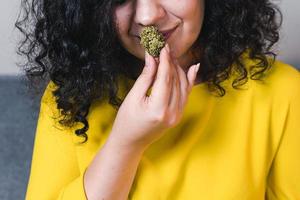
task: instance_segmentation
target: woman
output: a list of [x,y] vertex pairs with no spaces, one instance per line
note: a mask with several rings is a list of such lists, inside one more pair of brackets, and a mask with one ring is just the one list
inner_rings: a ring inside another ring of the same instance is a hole
[[[23,0],[24,16],[16,22],[16,26],[27,36],[20,45],[19,52],[27,56],[28,62],[23,66],[30,80],[41,83],[48,77],[50,81],[42,98],[34,146],[30,176],[26,196],[27,200],[60,199],[68,200],[81,199],[134,199],[139,200],[170,199],[237,199],[288,199],[293,200],[300,199],[300,131],[300,75],[296,69],[277,60],[272,48],[279,38],[280,12],[269,0],[209,0],[187,0],[181,1],[159,0],[148,1],[144,0],[91,0],[87,1],[71,0],[37,0],[32,3]],[[161,51],[159,58],[153,58],[141,47],[139,35],[143,28],[152,25],[156,26],[164,34],[167,44]],[[32,21],[34,29],[27,27]]]

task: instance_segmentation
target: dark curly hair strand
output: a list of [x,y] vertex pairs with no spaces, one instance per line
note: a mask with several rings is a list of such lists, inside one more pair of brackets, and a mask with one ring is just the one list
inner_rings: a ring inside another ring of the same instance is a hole
[[[89,125],[86,119],[92,102],[98,100],[109,99],[109,103],[118,109],[123,100],[118,95],[118,80],[122,74],[135,81],[142,69],[143,62],[125,50],[120,43],[117,36],[117,27],[113,16],[114,8],[122,2],[116,0],[22,0],[20,14],[14,25],[25,36],[18,46],[17,53],[22,56],[26,56],[26,62],[21,64],[27,78],[33,87],[41,83],[47,83],[50,79],[58,88],[52,93],[56,98],[57,108],[61,110],[64,118],[59,121],[62,125],[71,126],[76,122],[84,123],[84,127],[75,131],[76,135],[84,137],[83,143],[88,140],[87,132]],[[282,16],[280,10],[268,0],[211,0],[205,2],[205,13],[204,22],[201,33],[193,47],[202,53],[200,61],[202,66],[198,74],[203,81],[207,82],[212,91],[217,91],[220,96],[225,96],[225,89],[219,84],[229,78],[233,66],[239,75],[232,83],[233,88],[237,88],[247,82],[248,73],[241,57],[243,53],[248,52],[249,58],[257,61],[256,65],[251,67],[251,79],[259,80],[272,65],[277,55],[272,50],[273,45],[278,42]]]

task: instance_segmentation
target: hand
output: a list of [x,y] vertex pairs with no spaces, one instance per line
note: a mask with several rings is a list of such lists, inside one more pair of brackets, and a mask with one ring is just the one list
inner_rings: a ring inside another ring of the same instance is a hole
[[[195,65],[191,66],[186,74],[175,59],[177,58],[173,58],[170,52],[168,43],[161,51],[158,64],[152,56],[145,52],[145,65],[142,72],[127,95],[119,109],[115,119],[110,137],[113,140],[118,140],[118,144],[133,147],[131,146],[145,148],[163,135],[163,131],[178,124],[182,116],[184,108],[191,90],[194,85],[197,73],[199,66]],[[151,87],[152,85],[151,94],[147,97],[147,92]]]

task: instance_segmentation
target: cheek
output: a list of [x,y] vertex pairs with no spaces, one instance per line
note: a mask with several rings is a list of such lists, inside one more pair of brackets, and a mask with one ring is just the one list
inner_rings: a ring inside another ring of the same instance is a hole
[[192,33],[198,34],[200,31],[201,30],[204,17],[204,5],[201,0],[192,0],[189,2],[194,2],[189,5],[186,5],[186,10],[185,14],[186,18],[186,22],[189,24],[189,28]]
[[196,15],[199,16],[202,12],[204,5],[202,0],[175,0],[175,2],[173,1],[169,1],[173,3],[171,5],[170,3],[170,8],[173,8],[175,16],[176,15],[183,20],[186,19],[195,19]]
[[177,5],[178,6],[174,7],[173,14],[177,16],[176,17],[180,19],[181,23],[181,29],[179,29],[177,37],[180,38],[185,41],[184,43],[174,42],[175,49],[177,49],[179,56],[191,46],[192,46],[195,41],[198,37],[201,31],[204,15],[204,5],[202,0],[177,0]]
[[119,8],[121,9],[116,9],[115,14],[115,21],[116,19],[118,38],[120,43],[127,51],[133,55],[136,55],[136,52],[134,50],[134,44],[132,40],[133,36],[128,34],[130,34],[131,21],[132,15],[131,8],[125,7],[127,8],[121,7]]
[[201,31],[203,19],[204,17],[204,0],[176,0],[176,5],[174,2],[173,6],[171,5],[173,9],[173,13],[176,17],[180,19],[182,23],[182,32],[183,36],[185,36],[188,34],[191,39],[198,36],[199,32]]
[[128,32],[129,26],[129,21],[128,19],[130,18],[130,14],[126,9],[122,8],[123,9],[119,8],[121,9],[116,9],[115,14],[115,18],[118,29],[118,33],[121,37]]

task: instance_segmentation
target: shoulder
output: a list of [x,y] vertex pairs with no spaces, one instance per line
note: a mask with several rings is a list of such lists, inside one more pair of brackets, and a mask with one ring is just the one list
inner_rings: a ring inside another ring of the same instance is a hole
[[285,90],[292,91],[299,90],[300,84],[300,74],[299,70],[295,67],[278,60],[276,61],[275,61],[272,67],[273,67],[273,73],[271,73],[270,78],[274,83],[274,87],[277,88],[282,88],[280,89]]
[[[300,89],[300,74],[299,70],[295,67],[279,60],[275,60],[272,64],[271,68],[267,71],[265,72],[265,76],[259,81],[255,80],[251,80],[251,81],[256,89],[259,89],[263,91],[268,93],[269,92],[272,94],[279,94],[282,96],[289,97],[295,93],[295,92],[298,93]],[[248,67],[253,64],[249,60],[247,63]]]
[[[53,91],[55,91],[58,87],[54,82],[50,80],[47,85],[45,89],[41,98],[40,107],[41,114],[45,114],[50,115],[50,116],[55,118],[59,118],[60,114],[59,110],[57,109],[57,105],[55,96],[53,95]],[[48,113],[45,113],[46,112]]]
[[74,123],[71,127],[62,125],[59,120],[64,120],[65,118],[66,117],[62,114],[61,109],[58,109],[56,98],[53,93],[58,87],[54,82],[50,80],[47,85],[41,98],[40,105],[39,120],[41,124],[40,126],[47,128],[52,127],[56,128],[52,131],[55,132],[61,131],[70,133],[82,127],[83,126],[79,123]]
[[285,82],[285,84],[290,85],[290,86],[295,85],[298,87],[299,87],[300,81],[300,70],[295,67],[278,60],[276,60],[273,65],[274,71],[272,75],[273,75],[273,79],[274,79],[280,83]]
[[300,100],[300,71],[295,67],[278,60],[273,64],[273,75],[271,72],[270,79],[273,84],[272,88],[274,92],[275,93],[279,95],[277,96],[281,96],[282,100],[285,99],[290,103],[298,103]]
[[42,104],[46,104],[46,105],[51,107],[55,106],[55,97],[52,92],[56,90],[58,86],[53,82],[50,80],[47,85],[42,96],[41,101]]
[[[273,84],[277,84],[276,83],[280,84],[284,82],[285,84],[286,85],[290,85],[299,83],[300,79],[300,65],[299,67],[298,65],[299,69],[295,66],[290,65],[280,60],[276,59],[273,62],[272,58],[267,56],[267,60],[270,64],[271,65],[269,69],[263,72],[267,76],[265,76],[263,81],[272,81]],[[251,68],[259,65],[261,61],[259,60],[251,59],[248,50],[241,55],[242,60],[248,72],[249,77],[251,73]],[[258,70],[253,70],[256,71]]]

